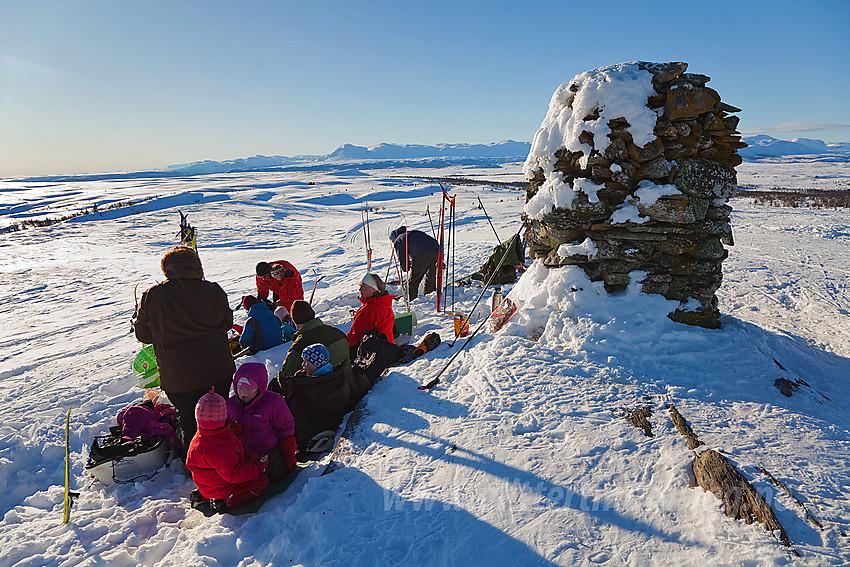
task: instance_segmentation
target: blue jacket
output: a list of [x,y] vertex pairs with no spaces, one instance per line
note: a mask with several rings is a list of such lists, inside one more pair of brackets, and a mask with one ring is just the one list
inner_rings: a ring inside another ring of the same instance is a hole
[[271,312],[264,302],[259,302],[250,308],[248,312],[249,317],[246,323],[242,334],[239,340],[240,345],[244,348],[249,346],[255,350],[264,350],[282,344],[282,336],[280,320]]
[[426,233],[418,230],[413,230],[409,232],[405,231],[398,235],[396,231],[391,232],[391,238],[403,270],[408,270],[408,257],[413,258],[422,254],[439,252],[439,242]]

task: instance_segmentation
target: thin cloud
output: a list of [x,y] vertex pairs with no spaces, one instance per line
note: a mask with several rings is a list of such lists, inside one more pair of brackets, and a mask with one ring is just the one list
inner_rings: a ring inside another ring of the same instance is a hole
[[22,59],[9,55],[0,55],[0,72],[9,76],[24,76],[35,77],[45,79],[57,79],[63,77],[63,73],[56,69],[30,61]]
[[789,121],[746,129],[742,129],[741,132],[747,134],[751,134],[771,132],[791,132],[814,131],[820,131],[843,130],[850,129],[850,125],[844,124],[817,122],[795,121]]

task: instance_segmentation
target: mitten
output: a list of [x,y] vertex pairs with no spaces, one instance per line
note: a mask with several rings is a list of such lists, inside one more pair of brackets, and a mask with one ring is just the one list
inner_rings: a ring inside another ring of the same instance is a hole
[[269,465],[268,455],[263,455],[259,460],[259,464],[260,472],[263,473],[265,472]]
[[279,445],[283,458],[284,466],[287,472],[294,470],[297,465],[296,455],[297,445],[295,436],[290,436],[284,438],[279,441]]

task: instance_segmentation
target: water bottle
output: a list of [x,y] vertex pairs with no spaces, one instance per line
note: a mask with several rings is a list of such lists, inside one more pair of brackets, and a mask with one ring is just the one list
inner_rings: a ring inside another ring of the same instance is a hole
[[502,293],[501,286],[496,286],[492,297],[491,312],[495,312],[501,305],[504,299]]

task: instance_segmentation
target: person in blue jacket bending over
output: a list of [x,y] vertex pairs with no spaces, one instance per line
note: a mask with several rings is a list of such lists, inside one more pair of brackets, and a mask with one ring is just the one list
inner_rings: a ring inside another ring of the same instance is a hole
[[409,285],[409,299],[413,300],[417,297],[420,284],[424,277],[426,281],[424,291],[425,295],[436,291],[437,262],[440,248],[438,241],[424,232],[417,230],[407,231],[407,226],[402,226],[390,233],[390,238],[401,264],[402,270],[406,271],[410,268]]
[[248,311],[248,319],[239,340],[240,345],[243,349],[249,347],[254,352],[274,347],[283,343],[280,320],[268,307],[264,302],[251,295],[243,296],[242,306]]

